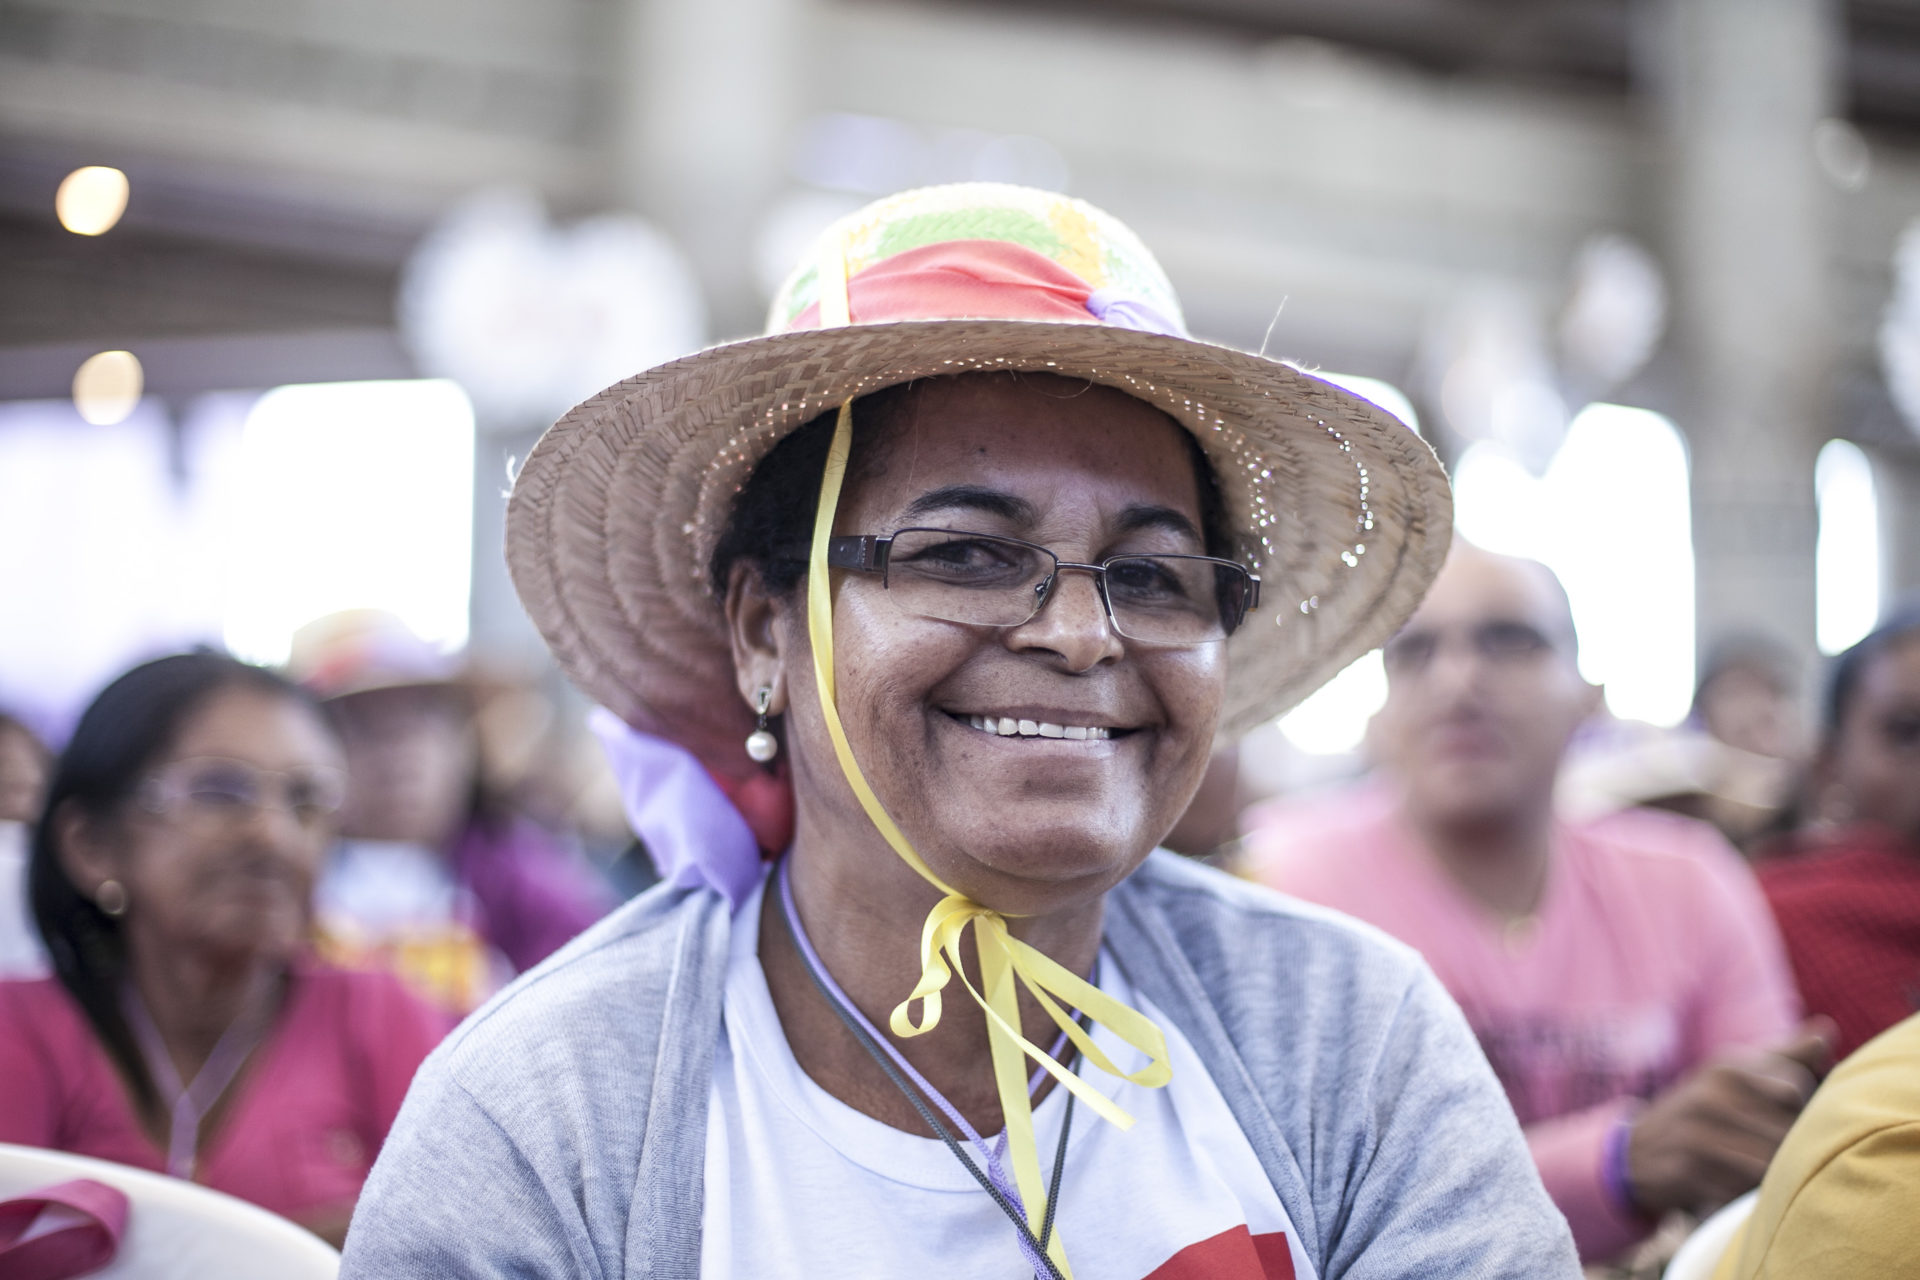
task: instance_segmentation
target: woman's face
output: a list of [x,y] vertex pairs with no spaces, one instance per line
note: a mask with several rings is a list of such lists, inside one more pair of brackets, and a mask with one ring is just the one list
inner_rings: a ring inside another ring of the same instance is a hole
[[457,695],[445,687],[428,685],[378,689],[344,696],[329,703],[329,713],[345,747],[350,778],[348,800],[341,819],[342,832],[350,838],[413,843],[437,849],[454,839],[466,818],[474,782],[477,748],[469,718]]
[[1782,679],[1779,673],[1756,664],[1739,664],[1723,669],[1701,693],[1700,714],[1707,732],[1722,742],[1745,751],[1783,759],[1799,759],[1804,748],[1798,701],[1790,681]]
[[[286,806],[286,782],[330,770],[337,788],[341,758],[332,736],[316,711],[289,697],[257,688],[233,687],[215,693],[187,718],[175,741],[146,771],[154,779],[108,823],[71,826],[62,850],[69,874],[90,898],[104,877],[120,881],[128,903],[123,923],[130,936],[170,955],[190,951],[232,958],[285,959],[306,937],[313,883],[333,834],[331,815],[298,812]],[[165,779],[186,781],[204,776],[210,760],[224,773],[244,777],[248,769],[283,776],[263,779],[266,804],[215,809],[167,789]]]
[[[1103,892],[1130,872],[1180,817],[1206,768],[1227,675],[1223,644],[1157,649],[1115,635],[1090,574],[1066,571],[1043,610],[1024,625],[998,628],[935,620],[902,610],[876,574],[836,573],[835,638],[838,705],[852,747],[879,798],[935,872],[968,895],[1004,911],[1035,914]],[[909,525],[1012,536],[1048,547],[1062,560],[1090,564],[1124,552],[1205,554],[1197,477],[1180,429],[1159,411],[1117,391],[1049,376],[969,377],[929,380],[900,402],[870,458],[857,459],[835,520],[837,534],[887,534]],[[825,816],[840,830],[872,832],[840,772],[819,711],[800,592],[783,619],[782,661],[802,832]],[[975,726],[976,718],[1107,730],[1107,738],[1005,736]]]
[[1854,816],[1887,826],[1910,836],[1920,837],[1920,639],[1919,635],[1901,639],[1868,659],[1832,745],[1828,765],[1833,780],[1842,788]]

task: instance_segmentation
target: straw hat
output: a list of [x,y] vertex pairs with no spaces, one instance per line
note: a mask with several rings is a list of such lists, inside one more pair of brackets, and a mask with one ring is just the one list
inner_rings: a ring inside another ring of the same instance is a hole
[[682,744],[716,772],[740,778],[755,770],[742,745],[754,719],[736,692],[721,606],[708,585],[708,562],[747,476],[784,435],[845,400],[910,380],[973,371],[1017,370],[1057,374],[1114,387],[1161,409],[1193,433],[1216,469],[1243,560],[1262,578],[1261,605],[1231,639],[1222,732],[1235,735],[1284,711],[1391,634],[1412,611],[1443,559],[1451,533],[1448,483],[1430,448],[1409,428],[1370,403],[1276,361],[1188,338],[1171,285],[1143,244],[1114,218],[1076,199],[1002,184],[963,184],[911,191],[879,201],[829,228],[822,245],[844,257],[851,325],[820,329],[815,256],[792,276],[773,301],[768,336],[714,347],[634,376],[575,407],[544,435],[521,470],[508,507],[505,551],[523,605],[572,681],[635,728]]

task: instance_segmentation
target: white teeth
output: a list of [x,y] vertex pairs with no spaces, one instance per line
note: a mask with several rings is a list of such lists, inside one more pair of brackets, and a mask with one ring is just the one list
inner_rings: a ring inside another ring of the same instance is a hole
[[1042,737],[1075,740],[1108,740],[1113,733],[1107,727],[1064,726],[1048,722],[1038,722],[1005,717],[969,715],[966,722],[973,728],[1000,736]]

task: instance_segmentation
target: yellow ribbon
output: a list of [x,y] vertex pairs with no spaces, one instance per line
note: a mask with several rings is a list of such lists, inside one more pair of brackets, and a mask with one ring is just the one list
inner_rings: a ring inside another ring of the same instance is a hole
[[[808,616],[815,675],[824,720],[842,771],[869,819],[904,862],[945,895],[926,918],[921,943],[922,974],[911,995],[891,1012],[893,1034],[906,1039],[932,1030],[942,1017],[942,993],[955,973],[985,1015],[996,1083],[1007,1130],[1009,1155],[1031,1230],[1037,1238],[1045,1226],[1047,1199],[1034,1133],[1026,1060],[1030,1059],[1097,1114],[1125,1130],[1134,1123],[1130,1115],[1022,1034],[1017,993],[1022,985],[1088,1061],[1108,1073],[1143,1087],[1163,1087],[1172,1076],[1164,1035],[1152,1021],[1010,934],[1003,916],[955,891],[929,868],[891,818],[865,778],[845,734],[836,706],[832,603],[826,553],[850,455],[853,401],[841,405],[826,463],[809,555]],[[844,253],[839,243],[831,243],[818,268],[820,317],[823,328],[849,324]],[[1095,1043],[1062,1002],[1100,1024],[1150,1059],[1140,1071],[1123,1072]],[[961,941],[970,924],[980,962],[981,988],[974,987],[961,962]],[[1064,1276],[1072,1277],[1057,1224],[1046,1251]],[[921,1002],[921,1018],[914,1020],[911,1006]]]

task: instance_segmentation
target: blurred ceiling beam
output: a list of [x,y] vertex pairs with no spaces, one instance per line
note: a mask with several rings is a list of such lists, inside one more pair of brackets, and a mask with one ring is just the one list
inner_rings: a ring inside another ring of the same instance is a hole
[[[256,272],[269,301],[235,301],[230,328],[380,324],[373,300],[448,200],[490,180],[530,183],[563,217],[622,201],[700,231],[696,204],[676,185],[715,151],[742,128],[759,140],[731,158],[733,195],[698,251],[710,282],[737,295],[746,233],[780,164],[767,158],[793,119],[726,126],[723,111],[766,59],[702,81],[699,48],[773,12],[787,27],[766,49],[786,57],[792,79],[747,104],[761,114],[864,111],[935,131],[962,127],[1041,135],[1067,159],[1075,191],[1122,211],[1162,250],[1201,332],[1258,347],[1278,309],[1269,350],[1404,381],[1429,315],[1461,282],[1491,274],[1550,297],[1574,245],[1591,230],[1629,230],[1657,245],[1663,233],[1658,159],[1627,71],[1552,73],[1568,56],[1625,68],[1628,0],[1048,0],[731,0],[699,31],[662,29],[663,0],[344,0],[296,7],[231,0],[0,0],[0,213],[45,220],[58,176],[75,163],[117,163],[134,175],[134,198],[117,236],[163,265],[231,253],[241,265],[206,269],[207,284]],[[1871,182],[1842,200],[1832,259],[1836,329],[1848,367],[1867,369],[1894,234],[1920,203],[1920,152],[1876,144]],[[1461,39],[1495,26],[1500,56],[1546,68],[1530,79],[1473,67],[1440,74]],[[142,311],[147,336],[207,331],[216,290],[182,283],[180,312]],[[1909,31],[1888,56],[1897,67],[1918,5],[1849,4],[1854,32]],[[103,298],[119,285],[81,269],[112,256],[49,251],[77,294]],[[85,308],[5,307],[18,274],[0,278],[0,325],[23,326]],[[89,335],[117,341],[135,328],[133,310],[100,311]],[[722,306],[722,333],[751,325],[753,304]],[[292,316],[304,279],[315,279],[312,314]],[[163,281],[169,267],[141,265],[135,277]]]
[[[1542,87],[1607,89],[1624,94],[1633,87],[1642,38],[1635,33],[1656,0],[939,0],[942,4],[988,12],[1055,13],[1106,24],[1129,23],[1188,29],[1206,25],[1253,39],[1310,37],[1389,57],[1416,69],[1479,78],[1495,78]],[[1920,138],[1920,5],[1913,0],[1849,0],[1834,7],[1842,23],[1840,100],[1849,117],[1864,126]],[[875,4],[916,4],[926,0],[865,0]]]
[[[150,338],[136,344],[147,393],[166,399],[185,399],[213,390],[262,390],[282,385],[315,382],[412,378],[419,374],[392,330],[376,328]],[[74,374],[83,361],[103,348],[95,342],[67,342],[0,347],[0,400],[64,399],[70,396]]]

